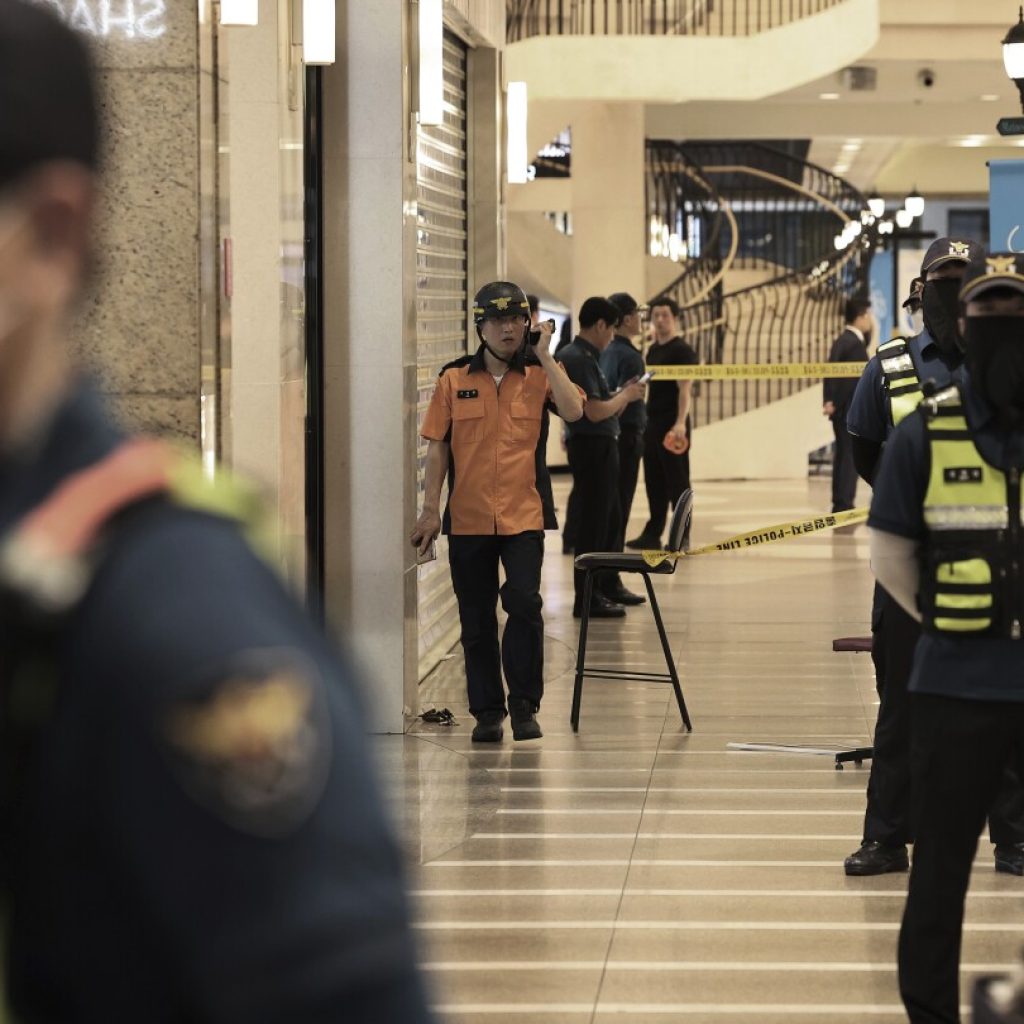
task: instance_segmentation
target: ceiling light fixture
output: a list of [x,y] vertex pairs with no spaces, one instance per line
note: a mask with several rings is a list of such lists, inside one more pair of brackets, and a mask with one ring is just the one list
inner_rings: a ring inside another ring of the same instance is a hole
[[819,94],[819,99],[827,101],[832,101],[840,99],[840,94],[836,92],[824,92]]
[[885,200],[874,190],[868,198],[867,203],[868,208],[872,214],[877,218],[884,216],[885,210]]
[[910,228],[914,218],[912,214],[904,208],[896,211],[895,217],[896,225],[902,229]]
[[920,195],[915,185],[910,194],[905,199],[904,207],[911,217],[918,217],[923,214],[925,206],[924,198]]

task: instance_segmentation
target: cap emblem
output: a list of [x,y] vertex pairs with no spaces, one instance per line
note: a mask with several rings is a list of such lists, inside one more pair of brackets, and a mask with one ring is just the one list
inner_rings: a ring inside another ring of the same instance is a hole
[[968,259],[970,255],[970,246],[968,242],[956,241],[951,241],[949,248],[949,256]]
[[1001,257],[991,256],[986,258],[986,274],[1012,274],[1015,270],[1015,260],[1013,256],[1003,256]]

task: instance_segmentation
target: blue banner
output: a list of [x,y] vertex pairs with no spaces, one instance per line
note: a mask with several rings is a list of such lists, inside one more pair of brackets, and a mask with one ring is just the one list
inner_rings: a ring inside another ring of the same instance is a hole
[[992,251],[1005,251],[1024,252],[1024,160],[990,160],[989,164],[990,176],[990,247]]
[[879,343],[886,341],[892,336],[895,304],[892,297],[893,279],[892,269],[893,263],[893,254],[889,249],[875,252],[871,260],[869,278],[869,296],[872,306],[872,310],[878,326],[877,339]]

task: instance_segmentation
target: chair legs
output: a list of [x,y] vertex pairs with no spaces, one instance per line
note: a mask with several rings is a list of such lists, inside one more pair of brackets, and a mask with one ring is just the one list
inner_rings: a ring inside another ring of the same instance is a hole
[[[672,684],[682,720],[688,732],[692,732],[692,724],[687,710],[678,675],[654,590],[649,576],[645,572],[643,576],[651,608],[653,612],[669,674],[653,676],[647,673],[634,674],[609,670],[599,670],[603,678],[644,679],[651,681],[668,679]],[[586,674],[586,649],[595,573],[587,569],[585,576],[583,604],[570,720],[574,734],[578,732],[582,694],[583,680]]]
[[651,607],[658,630],[660,640],[682,720],[688,732],[692,732],[692,724],[686,706],[673,657],[661,616],[655,592],[649,575],[643,574]]
[[571,723],[574,733],[578,731],[587,638],[594,582],[594,574],[589,570],[585,573],[583,606],[581,610],[581,621],[575,679],[571,713]]

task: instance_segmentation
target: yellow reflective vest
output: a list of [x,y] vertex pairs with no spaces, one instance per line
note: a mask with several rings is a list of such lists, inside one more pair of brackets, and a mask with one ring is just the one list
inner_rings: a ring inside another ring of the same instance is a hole
[[979,451],[965,417],[960,390],[955,384],[922,402],[930,451],[930,473],[922,512],[928,535],[922,553],[920,600],[924,630],[941,635],[1021,638],[1021,622],[1024,617],[1021,577],[1021,525],[1020,474],[1018,468],[1004,472],[985,461]]
[[889,403],[891,421],[893,426],[897,425],[908,415],[916,409],[922,398],[922,389],[909,348],[908,338],[898,337],[879,345],[877,353]]

